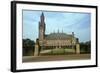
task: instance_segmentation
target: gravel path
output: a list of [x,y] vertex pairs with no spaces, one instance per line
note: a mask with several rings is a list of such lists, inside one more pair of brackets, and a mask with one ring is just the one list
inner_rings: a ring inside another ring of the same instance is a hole
[[74,54],[70,55],[62,55],[48,56],[36,56],[38,57],[32,56],[24,56],[22,61],[25,62],[35,62],[48,61],[52,61],[65,60],[81,60],[90,59],[91,57],[91,55],[89,54]]

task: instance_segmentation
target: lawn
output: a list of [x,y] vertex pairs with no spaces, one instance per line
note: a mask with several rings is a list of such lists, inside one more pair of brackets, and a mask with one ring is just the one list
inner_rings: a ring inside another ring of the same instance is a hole
[[40,54],[41,55],[59,55],[70,54],[75,53],[75,50],[70,48],[64,48],[66,49],[62,48],[54,48],[56,49],[45,50],[41,51]]

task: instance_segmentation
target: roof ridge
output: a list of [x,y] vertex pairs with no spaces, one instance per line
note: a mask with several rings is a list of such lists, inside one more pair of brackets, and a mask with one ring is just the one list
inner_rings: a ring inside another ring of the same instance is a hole
[[51,33],[45,37],[47,38],[45,39],[67,39],[71,38],[71,34],[61,33]]

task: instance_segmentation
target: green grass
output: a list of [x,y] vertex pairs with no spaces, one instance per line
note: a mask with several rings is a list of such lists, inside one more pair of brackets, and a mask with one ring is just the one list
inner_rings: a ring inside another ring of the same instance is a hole
[[58,47],[57,49],[54,49],[53,48],[52,53],[56,54],[57,53],[61,54],[59,53],[64,53],[64,49],[62,48],[59,49]]
[[39,54],[42,55],[59,55],[70,54],[75,53],[75,50],[69,48],[63,49],[65,48],[54,48],[56,49],[51,49],[50,51],[43,53],[43,52]]

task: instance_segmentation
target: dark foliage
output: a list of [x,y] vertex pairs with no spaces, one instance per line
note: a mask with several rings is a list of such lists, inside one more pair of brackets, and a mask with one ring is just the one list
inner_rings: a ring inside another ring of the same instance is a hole
[[87,41],[87,42],[82,43],[84,42],[80,43],[81,53],[91,53],[91,41]]
[[23,39],[23,56],[30,56],[34,54],[34,48],[35,42],[33,40],[27,39]]

